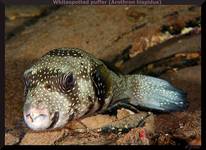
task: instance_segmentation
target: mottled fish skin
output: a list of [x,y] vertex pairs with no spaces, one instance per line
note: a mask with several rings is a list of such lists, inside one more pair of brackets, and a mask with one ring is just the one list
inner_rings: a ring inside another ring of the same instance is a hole
[[130,105],[138,106],[165,111],[185,110],[185,93],[173,87],[166,81],[159,79],[142,75],[123,75],[117,74],[107,68],[105,64],[90,54],[78,48],[58,48],[50,51],[39,59],[39,60],[28,69],[24,73],[25,91],[24,118],[28,126],[34,130],[43,130],[59,128],[64,126],[69,121],[97,113],[103,112],[116,103],[121,102],[124,98]]

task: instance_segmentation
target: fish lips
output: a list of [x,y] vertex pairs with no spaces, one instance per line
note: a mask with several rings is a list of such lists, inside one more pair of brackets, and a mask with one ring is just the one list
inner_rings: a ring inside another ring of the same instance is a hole
[[54,127],[59,120],[59,112],[56,112],[51,114],[48,109],[44,108],[40,109],[40,108],[33,107],[30,105],[26,105],[24,111],[24,120],[27,126],[33,130],[37,131],[50,129],[54,128]]

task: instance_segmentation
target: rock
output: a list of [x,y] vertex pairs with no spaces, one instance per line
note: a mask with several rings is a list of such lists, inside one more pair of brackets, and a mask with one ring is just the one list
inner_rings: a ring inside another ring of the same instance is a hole
[[[133,7],[129,7],[129,9],[125,10],[125,6],[103,7],[99,6],[95,7],[76,7],[68,6],[59,9],[54,13],[52,13],[44,19],[40,20],[34,25],[30,28],[27,28],[23,34],[13,41],[19,41],[17,42],[9,42],[11,47],[14,46],[16,47],[15,51],[22,51],[21,54],[25,55],[25,50],[28,54],[27,50],[36,52],[35,58],[40,56],[47,51],[54,48],[61,47],[78,47],[84,49],[98,57],[107,60],[113,60],[116,54],[120,54],[123,49],[127,47],[128,43],[131,43],[142,34],[149,29],[144,29],[141,34],[137,34],[140,30],[134,28],[142,24],[142,22],[147,22],[150,24],[154,24],[156,23],[162,25],[162,16],[171,13],[176,10],[183,10],[187,11],[188,6],[172,7],[174,6],[162,7],[156,7],[154,9],[147,7],[143,7],[137,6]],[[146,13],[138,16],[143,16],[144,19],[139,22],[128,19],[128,12],[136,12],[132,14],[137,14],[137,11]],[[200,9],[196,11],[189,14],[199,15]],[[158,15],[153,15],[157,12],[159,12]],[[35,57],[30,56],[30,60]],[[153,29],[153,25],[149,26]],[[50,24],[48,29],[47,24]],[[44,28],[44,30],[40,29]]]
[[157,143],[154,144],[161,145],[175,145],[175,141],[173,140],[172,139],[172,135],[167,133],[160,133],[158,136],[158,138]]
[[117,119],[120,120],[132,114],[133,114],[135,113],[127,109],[123,108],[120,109],[118,109],[117,112]]
[[102,135],[102,134],[94,132],[86,132],[82,133],[73,133],[68,136],[61,141],[60,141],[56,144],[61,145],[107,145],[115,142],[115,141],[117,137],[117,135],[113,134]]
[[142,12],[138,11],[135,7],[129,7],[131,8],[127,9],[127,16],[132,18],[133,19],[135,20],[133,21],[139,21],[140,19],[143,20],[146,15],[144,12]]
[[145,123],[143,127],[147,133],[148,135],[146,136],[150,136],[150,137],[154,134],[156,126],[155,128],[155,115],[151,114],[149,114],[151,115],[144,120]]
[[[200,50],[201,43],[200,42],[201,37],[200,32],[199,34],[189,35],[183,35],[176,38],[173,38],[162,43],[156,46],[152,47],[148,49],[143,53],[141,53],[133,58],[125,62],[120,69],[120,70],[126,74],[129,73],[133,72],[143,66],[148,64],[159,60],[177,54],[175,53],[188,52],[192,52]],[[187,45],[185,44],[190,43],[190,45]]]
[[[85,129],[86,126],[89,129],[98,129],[103,127],[106,126],[113,124],[114,122],[118,122],[120,120],[124,120],[122,119],[132,116],[130,115],[134,115],[134,112],[131,111],[123,108],[117,110],[117,116],[104,115],[100,114],[93,116],[87,117],[83,119],[78,121],[74,121],[68,124],[67,127],[71,129]],[[131,121],[133,121],[132,119]]]
[[[114,143],[116,139],[117,140],[119,134],[124,134],[123,131],[125,127],[133,128],[137,127],[137,125],[143,120],[140,118],[147,116],[147,113],[143,112],[142,112],[135,114],[130,112],[129,110],[123,108],[119,110],[117,110],[118,114],[116,115],[120,117],[118,117],[106,115],[99,115],[93,116],[80,120],[84,125],[78,122],[68,124],[67,127],[72,130],[70,130],[70,134],[59,142],[57,143],[61,145],[70,144],[112,144],[112,140]],[[131,144],[148,144],[151,137],[154,133],[154,117],[152,114],[148,114],[150,115],[144,119],[144,126],[137,129],[131,131],[116,142],[116,144],[124,144],[129,142]],[[117,128],[119,132],[114,134],[112,130],[112,128]],[[136,140],[132,140],[132,136],[136,136]],[[141,139],[138,138],[139,134],[141,134]],[[106,132],[106,128],[108,128],[108,132]],[[87,130],[84,128],[87,127]],[[138,131],[138,136],[137,134]]]
[[134,128],[129,131],[129,132],[125,134],[116,141],[116,144],[120,144],[120,145],[124,144],[125,146],[125,144],[130,145],[147,145],[151,144],[150,140],[153,136],[155,130],[154,121],[154,115],[151,114],[150,116],[145,119],[144,118],[144,123],[145,122],[143,127]]
[[87,127],[92,128],[90,129],[99,128],[110,123],[111,123],[117,119],[113,116],[105,115],[96,115],[98,116],[94,116],[92,117],[86,118],[83,120],[82,121],[83,123],[87,125]]
[[[200,142],[201,140],[201,124],[200,111],[195,111],[197,112],[189,112],[177,113],[172,117],[174,117],[172,122],[176,122],[174,123],[170,123],[170,125],[169,127],[168,123],[163,124],[165,125],[165,128],[159,132],[158,140],[156,141],[158,145],[168,144],[177,145],[181,140],[181,142],[186,144],[198,142],[199,141],[195,139],[199,139]],[[159,120],[158,118],[159,123],[162,124],[164,123],[163,120]],[[161,126],[157,126],[160,124],[156,124],[157,128],[161,128]],[[169,119],[168,119],[169,120],[168,122],[172,121]]]
[[7,38],[9,35],[7,34],[15,34],[15,29],[17,32],[17,29],[20,30],[20,28],[23,29],[26,22],[30,21],[31,19],[39,16],[49,8],[46,6],[35,6],[29,5],[31,6],[25,5],[17,5],[19,6],[13,5],[7,5],[5,11],[6,20],[5,25],[5,31]]
[[18,19],[16,18],[28,17],[32,17],[39,16],[45,8],[48,8],[44,5],[38,6],[26,5],[22,5],[18,6],[14,5],[7,5],[5,11],[5,15],[8,19],[13,20]]
[[196,112],[181,114],[183,116],[179,116],[181,121],[179,124],[179,129],[178,127],[173,135],[176,139],[177,138],[184,139],[189,142],[193,140],[198,137],[201,137],[201,115],[200,111],[194,111]]
[[43,132],[30,132],[32,131],[27,132],[23,139],[22,140],[20,144],[21,145],[52,145],[61,138],[67,135],[67,130],[62,129],[60,130],[51,131]]
[[18,143],[19,142],[19,138],[15,136],[10,133],[6,133],[5,136],[5,145],[13,145]]
[[85,126],[90,129],[95,129],[100,128],[115,121],[117,119],[114,116],[104,115],[99,114],[99,115],[88,117],[83,119],[79,121],[75,121],[70,124],[67,125],[68,128],[73,129],[81,129],[81,128],[85,129]]
[[135,128],[133,129],[128,133],[122,137],[117,140],[116,143],[116,144],[121,145],[149,145],[149,140],[146,136],[145,130],[141,128]]

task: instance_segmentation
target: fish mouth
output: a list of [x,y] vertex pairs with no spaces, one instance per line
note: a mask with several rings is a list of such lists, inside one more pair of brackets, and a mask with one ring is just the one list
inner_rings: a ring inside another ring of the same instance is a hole
[[58,121],[59,119],[59,112],[55,112],[53,118],[52,116],[52,121],[51,125],[46,129],[50,129],[54,128],[54,127]]

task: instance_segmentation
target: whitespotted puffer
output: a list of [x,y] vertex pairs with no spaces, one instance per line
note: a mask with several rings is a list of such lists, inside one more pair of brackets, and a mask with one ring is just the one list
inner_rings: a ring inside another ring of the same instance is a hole
[[78,48],[58,48],[50,51],[42,57],[28,69],[24,73],[24,80],[25,86],[24,93],[26,98],[23,111],[25,123],[26,123],[28,127],[34,130],[49,130],[64,127],[69,121],[104,112],[118,106],[124,106],[131,109],[136,109],[145,108],[154,111],[170,112],[177,111],[182,111],[186,109],[188,105],[185,92],[171,85],[169,82],[162,79],[144,75],[123,75],[110,70],[101,60],[97,59],[92,55]]

